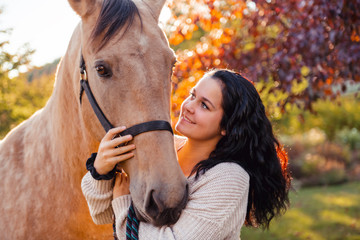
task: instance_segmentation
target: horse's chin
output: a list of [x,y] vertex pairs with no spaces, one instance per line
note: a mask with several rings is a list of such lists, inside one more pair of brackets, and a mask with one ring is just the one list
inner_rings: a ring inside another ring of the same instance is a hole
[[171,225],[175,223],[177,221],[171,222],[167,221],[169,220],[161,219],[153,219],[147,215],[148,214],[143,213],[136,208],[135,209],[135,213],[137,217],[137,219],[141,222],[146,222],[158,227],[166,225]]
[[134,207],[135,213],[138,220],[141,221],[151,223],[153,222],[153,219],[145,213],[135,206]]
[[140,221],[146,222],[158,227],[168,225],[172,225],[176,223],[180,216],[181,210],[184,208],[187,201],[187,194],[182,204],[181,209],[180,211],[174,211],[174,209],[169,209],[165,211],[158,215],[155,219],[150,216],[140,209],[135,206],[134,204],[134,208],[137,219]]

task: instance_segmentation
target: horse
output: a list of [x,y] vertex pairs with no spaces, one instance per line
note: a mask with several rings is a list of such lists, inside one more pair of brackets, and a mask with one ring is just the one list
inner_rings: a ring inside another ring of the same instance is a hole
[[[1,201],[0,214],[0,239],[112,239],[112,230],[110,225],[95,225],[91,219],[85,199],[81,191],[81,180],[86,172],[85,164],[91,153],[96,152],[100,142],[105,132],[91,106],[90,100],[84,95],[80,95],[80,80],[81,76],[79,64],[83,58],[88,83],[100,109],[113,125],[130,127],[136,124],[151,121],[170,121],[170,95],[172,68],[176,60],[164,33],[158,25],[159,15],[166,0],[68,0],[71,7],[82,19],[74,31],[65,54],[58,65],[53,92],[45,107],[9,132],[0,144],[0,175],[2,179],[0,186]],[[131,196],[139,218],[155,224],[170,222],[174,222],[187,201],[187,182],[179,166],[174,146],[174,136],[168,131],[153,131],[140,134],[133,139],[137,147],[134,158],[120,164],[130,176],[131,180],[130,188]]]

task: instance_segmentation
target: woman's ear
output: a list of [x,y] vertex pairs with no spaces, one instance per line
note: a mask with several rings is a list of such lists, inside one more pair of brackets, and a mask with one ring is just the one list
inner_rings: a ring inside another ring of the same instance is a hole
[[222,136],[226,136],[226,130],[221,130],[221,134]]

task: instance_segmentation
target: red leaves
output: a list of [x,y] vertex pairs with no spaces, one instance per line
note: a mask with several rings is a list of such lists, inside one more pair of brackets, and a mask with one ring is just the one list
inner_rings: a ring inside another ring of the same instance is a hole
[[354,29],[353,31],[350,38],[352,40],[350,41],[356,42],[360,42],[360,37],[356,31]]
[[[192,86],[202,73],[214,67],[219,68],[227,67],[244,73],[253,81],[266,80],[270,79],[280,83],[277,87],[289,93],[289,98],[284,104],[293,102],[300,103],[306,108],[311,109],[311,103],[318,98],[333,97],[338,93],[332,91],[332,85],[349,79],[360,81],[360,0],[327,1],[323,0],[315,1],[278,1],[256,0],[251,3],[243,1],[233,0],[177,0],[177,4],[172,5],[172,11],[177,14],[169,23],[173,30],[168,32],[171,45],[177,45],[188,40],[187,50],[179,50],[177,54],[181,62],[175,69],[176,79]],[[308,88],[301,94],[291,94],[292,81],[304,79],[308,82]]]
[[288,159],[288,155],[283,145],[280,145],[276,147],[277,155],[280,161],[280,166],[281,164],[282,171],[284,175],[289,174],[287,173]]

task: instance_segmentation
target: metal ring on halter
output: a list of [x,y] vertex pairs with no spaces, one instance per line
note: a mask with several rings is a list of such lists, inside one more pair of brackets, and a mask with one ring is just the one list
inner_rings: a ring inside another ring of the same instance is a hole
[[81,69],[80,73],[81,79],[87,81],[88,79],[87,78],[87,74],[85,69]]

